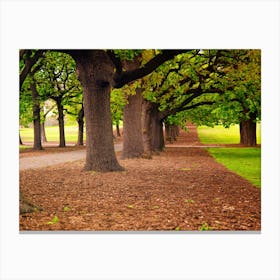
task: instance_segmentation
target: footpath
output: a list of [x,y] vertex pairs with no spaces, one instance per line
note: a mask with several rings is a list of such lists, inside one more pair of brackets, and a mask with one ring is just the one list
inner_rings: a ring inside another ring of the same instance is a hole
[[[31,156],[20,158],[19,163],[19,169],[20,171],[24,170],[37,168],[41,168],[58,164],[83,159],[85,158],[86,154],[85,149],[81,150],[71,151],[65,152],[55,153]],[[214,147],[219,147],[214,145],[212,146],[206,145],[202,145],[198,137],[197,130],[196,126],[191,124],[187,124],[188,133],[181,133],[178,137],[176,142],[172,143],[167,142],[166,145],[167,149],[169,147],[179,148],[182,147],[193,147],[197,148]],[[115,145],[115,151],[122,151],[122,145],[123,144],[119,143]],[[47,146],[53,146],[57,145],[57,143],[52,143]]]
[[[41,168],[58,164],[77,160],[84,159],[86,155],[86,151],[84,149],[82,150],[72,151],[60,153],[44,154],[45,155],[25,157],[19,159],[19,169],[20,171],[24,170],[37,168]],[[115,151],[121,151],[122,149],[122,144],[115,144]]]

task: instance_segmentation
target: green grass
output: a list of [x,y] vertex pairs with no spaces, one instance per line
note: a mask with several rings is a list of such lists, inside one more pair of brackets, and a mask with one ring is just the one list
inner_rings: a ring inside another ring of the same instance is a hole
[[[76,143],[78,136],[78,126],[76,125],[65,125],[65,138],[67,143]],[[59,142],[59,127],[57,126],[48,126],[45,128],[46,132],[47,141],[50,141]],[[33,134],[33,128],[21,128],[20,131],[21,138],[23,142],[33,142],[34,137]],[[84,131],[84,140],[86,140],[86,135]],[[120,127],[122,127],[122,123],[121,122]],[[114,128],[115,130],[115,125]]]
[[249,181],[254,185],[261,188],[261,148],[209,148],[207,149],[210,153],[216,160],[218,162],[222,164],[234,172],[245,178]]
[[[74,143],[77,141],[78,135],[78,126],[65,126],[65,134],[66,142],[70,142]],[[46,136],[48,141],[54,141],[58,142],[59,140],[59,127],[57,126],[49,126],[47,127],[46,128]],[[33,128],[21,128],[20,131],[21,138],[23,142],[33,142]],[[86,139],[85,133],[84,135],[84,139]]]
[[[207,149],[210,153],[216,160],[218,162],[222,164],[232,171],[251,182],[254,186],[261,187],[261,148],[236,148],[209,148]],[[239,131],[239,125],[234,125],[229,128],[225,128],[222,126],[215,126],[214,128],[203,126],[198,127],[198,134],[201,142],[205,144],[239,144],[240,140]],[[261,145],[261,126],[258,122],[257,127],[257,143]]]
[[30,146],[28,146],[20,145],[19,148],[20,151],[24,150],[31,149]]
[[[222,126],[216,126],[213,128],[205,126],[199,126],[198,129],[198,134],[201,142],[205,144],[240,144],[239,125],[234,125],[229,128],[225,128]],[[257,127],[257,144],[261,144],[261,126],[258,122]]]

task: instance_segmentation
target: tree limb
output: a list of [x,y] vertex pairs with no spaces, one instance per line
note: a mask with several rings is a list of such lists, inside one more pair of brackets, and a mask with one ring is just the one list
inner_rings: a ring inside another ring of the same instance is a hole
[[111,60],[115,66],[116,70],[116,74],[119,75],[122,73],[122,64],[120,58],[116,56],[113,50],[107,50],[107,53]]
[[130,82],[143,77],[149,74],[162,64],[167,61],[171,59],[177,55],[182,53],[191,51],[193,50],[164,50],[159,54],[153,58],[142,67],[131,71],[122,72],[114,75],[114,85],[112,85],[116,88],[120,88],[126,84]]
[[24,81],[28,74],[31,70],[34,65],[38,60],[44,53],[46,51],[42,50],[37,50],[32,58],[30,55],[30,51],[26,50],[21,50],[20,53],[20,59],[24,57],[22,56],[25,54],[27,54],[27,56],[25,60],[25,65],[21,73],[20,74],[20,88],[21,88]]

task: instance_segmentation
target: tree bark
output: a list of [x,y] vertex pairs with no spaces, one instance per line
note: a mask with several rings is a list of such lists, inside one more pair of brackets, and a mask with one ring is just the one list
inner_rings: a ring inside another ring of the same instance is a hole
[[144,152],[142,156],[145,158],[151,159],[152,157],[152,139],[151,137],[152,131],[151,116],[152,104],[150,101],[143,99],[142,106],[142,114],[141,118],[142,126],[142,135]]
[[78,135],[77,146],[83,146],[84,142],[83,141],[84,125],[84,107],[82,106],[81,110],[79,112],[76,121],[77,119],[78,125]]
[[123,159],[139,157],[143,154],[144,150],[142,138],[141,114],[142,100],[143,99],[142,94],[142,89],[136,89],[136,95],[128,95],[128,102],[125,106],[124,110],[123,129],[123,137],[124,135],[122,157]]
[[33,106],[33,117],[34,135],[34,140],[33,149],[38,150],[42,150],[41,135],[40,113],[39,95],[37,91],[36,86],[34,82],[31,82],[30,85],[31,90],[32,94]]
[[64,109],[63,107],[61,98],[55,98],[56,104],[57,104],[58,114],[59,132],[59,147],[64,147],[66,146],[65,139],[64,120]]
[[99,50],[82,50],[80,51],[72,51],[71,54],[76,61],[77,73],[83,87],[84,101],[84,110],[86,122],[86,135],[87,139],[86,148],[86,161],[84,169],[87,171],[92,170],[103,172],[116,171],[124,170],[117,161],[114,149],[112,123],[110,105],[110,95],[113,73],[114,75],[114,68],[106,52]]
[[47,143],[46,133],[45,128],[45,124],[43,121],[41,124],[41,140],[43,143]]
[[163,122],[160,116],[160,112],[158,110],[158,105],[154,104],[152,110],[151,115],[152,133],[152,150],[158,152],[163,151],[164,147],[164,143],[163,126]]
[[240,144],[248,146],[256,146],[257,142],[256,141],[256,122],[255,118],[252,113],[249,120],[244,120],[240,122]]

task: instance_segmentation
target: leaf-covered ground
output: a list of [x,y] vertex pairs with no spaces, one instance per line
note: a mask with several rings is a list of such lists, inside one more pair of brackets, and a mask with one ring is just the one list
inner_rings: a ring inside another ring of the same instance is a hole
[[192,129],[189,133],[183,132],[178,142],[172,145],[159,155],[154,156],[152,160],[142,159],[119,160],[125,171],[108,173],[88,172],[82,171],[84,161],[71,162],[50,167],[24,171],[20,171],[20,188],[23,195],[34,204],[42,207],[43,211],[20,215],[20,230],[55,230],[116,231],[187,230],[261,230],[261,191],[240,177],[214,161],[205,149],[196,147],[175,147],[175,144],[182,144],[198,143],[196,131]]

